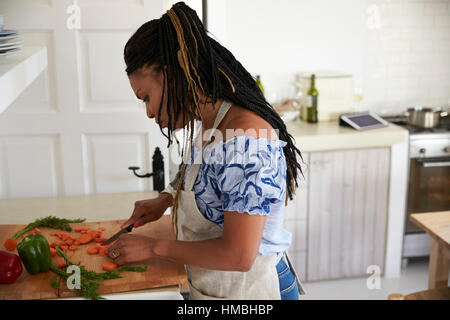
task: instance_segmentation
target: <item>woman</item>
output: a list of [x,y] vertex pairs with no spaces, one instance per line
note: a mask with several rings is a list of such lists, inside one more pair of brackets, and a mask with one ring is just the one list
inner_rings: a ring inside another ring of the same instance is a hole
[[172,206],[174,226],[177,232],[177,240],[170,241],[134,235],[122,235],[108,251],[109,256],[119,265],[155,257],[184,264],[187,271],[191,299],[298,299],[299,284],[285,253],[291,242],[291,234],[282,228],[285,203],[295,192],[297,172],[302,173],[296,154],[301,158],[300,151],[294,146],[283,122],[266,100],[251,76],[229,51],[208,36],[195,11],[180,1],[159,19],[150,21],[141,26],[125,45],[124,54],[130,84],[137,97],[145,103],[148,118],[154,118],[171,145],[175,130],[184,128],[186,132],[183,144],[183,162],[176,179],[155,199],[137,201],[132,215],[122,228],[132,224],[137,227],[160,218],[168,207]]

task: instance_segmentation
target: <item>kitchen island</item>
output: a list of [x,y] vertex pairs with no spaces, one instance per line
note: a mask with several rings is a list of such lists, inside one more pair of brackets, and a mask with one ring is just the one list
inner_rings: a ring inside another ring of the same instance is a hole
[[[135,201],[157,197],[158,192],[135,192],[130,193],[106,194],[44,198],[9,199],[0,201],[0,211],[2,224],[0,226],[0,241],[3,247],[4,241],[27,224],[39,218],[50,216],[56,216],[60,218],[86,218],[87,222],[70,224],[74,228],[88,227],[93,230],[102,227],[106,228],[104,236],[109,237],[120,230],[120,225],[128,219],[133,210]],[[136,265],[146,265],[148,269],[143,273],[137,273],[129,272],[122,274],[123,278],[117,279],[105,280],[99,290],[99,294],[108,299],[182,299],[180,292],[180,286],[186,286],[186,275],[183,265],[156,259],[152,259]],[[55,289],[50,286],[50,279],[55,276],[51,271],[31,275],[24,269],[20,277],[12,284],[0,284],[0,299],[56,299],[60,298],[79,299],[79,294],[70,291],[62,283],[59,289]],[[139,234],[156,238],[171,239],[175,237],[173,230],[170,216],[166,215],[157,221],[133,230],[133,234]],[[84,246],[73,252],[65,252],[74,263],[79,262],[89,270],[101,272],[101,264],[110,258],[97,255],[90,256],[86,252]],[[54,238],[50,234],[56,230],[41,227],[42,234],[51,242]]]
[[288,204],[286,216],[285,228],[294,235],[290,253],[303,281],[313,281],[354,277],[365,277],[369,274],[377,273],[386,277],[398,277],[401,270],[403,235],[407,189],[408,157],[408,131],[393,124],[381,128],[359,131],[352,128],[339,126],[338,121],[320,122],[316,124],[309,124],[297,118],[286,123],[288,131],[293,137],[296,145],[302,153],[304,177],[300,179],[296,197]]

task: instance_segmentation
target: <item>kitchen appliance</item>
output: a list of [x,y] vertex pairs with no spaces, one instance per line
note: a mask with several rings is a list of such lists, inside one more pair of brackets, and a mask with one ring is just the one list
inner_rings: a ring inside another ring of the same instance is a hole
[[383,120],[382,118],[370,111],[362,112],[344,114],[339,117],[339,125],[342,126],[351,127],[357,130],[364,130],[377,128],[386,126],[388,125],[387,121]]
[[407,204],[407,209],[405,222],[404,235],[403,258],[426,256],[430,254],[430,238],[426,233],[409,220],[410,214],[415,213],[442,211],[450,210],[450,118],[447,111],[447,116],[442,117],[436,127],[426,128],[409,124],[406,114],[394,116],[383,116],[384,119],[405,128],[409,131],[409,174]]
[[406,115],[408,124],[418,127],[423,128],[435,128],[439,126],[441,117],[448,115],[448,112],[443,111],[439,108],[417,107],[408,108]]

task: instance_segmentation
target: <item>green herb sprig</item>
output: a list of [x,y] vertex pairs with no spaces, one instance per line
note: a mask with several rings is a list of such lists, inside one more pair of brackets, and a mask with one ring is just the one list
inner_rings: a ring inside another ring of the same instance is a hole
[[[127,271],[136,272],[145,272],[147,269],[147,267],[122,267],[118,269],[113,270],[99,273],[92,271],[87,270],[84,266],[71,262],[65,253],[57,246],[55,248],[58,255],[59,255],[65,259],[67,266],[73,265],[77,265],[80,269],[81,281],[81,287],[80,289],[82,294],[85,298],[93,300],[105,299],[98,294],[98,289],[101,284],[100,280],[101,281],[110,279],[123,278],[119,273]],[[59,269],[52,261],[51,270],[61,277],[65,283],[70,275],[67,272]]]
[[38,219],[33,222],[29,224],[23,229],[17,232],[12,238],[17,240],[17,239],[27,232],[32,230],[35,228],[43,227],[47,227],[61,230],[70,232],[72,229],[68,223],[81,223],[85,221],[85,219],[68,219],[60,218],[53,216],[49,216],[47,217]]
[[51,282],[51,286],[56,289],[59,289],[60,285],[61,284],[57,281],[57,277],[52,277]]

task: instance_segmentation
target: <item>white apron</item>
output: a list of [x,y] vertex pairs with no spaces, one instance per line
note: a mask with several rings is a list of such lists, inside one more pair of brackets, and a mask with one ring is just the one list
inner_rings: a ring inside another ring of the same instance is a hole
[[[280,300],[279,280],[276,268],[277,259],[276,254],[264,256],[258,254],[250,270],[246,272],[211,270],[193,266],[185,265],[187,273],[190,292],[190,299],[195,300],[213,299],[250,300]],[[221,237],[223,233],[223,229],[213,222],[204,217],[197,207],[194,190],[192,191],[201,164],[195,161],[186,173],[184,190],[180,190],[177,222],[178,234],[177,240],[188,241],[199,241]],[[217,114],[213,128],[216,129],[231,106],[230,102],[224,101]],[[289,266],[296,277],[295,272],[288,261]],[[213,132],[211,129],[211,135],[207,138],[208,143]],[[187,159],[190,159],[190,152],[187,152]],[[300,282],[297,280],[300,289]],[[201,138],[201,134],[197,135]]]

